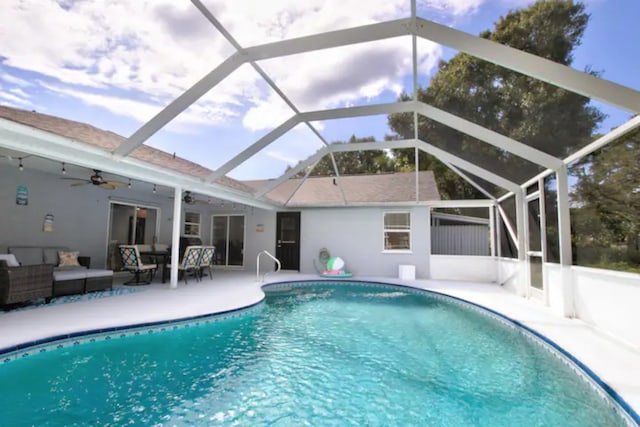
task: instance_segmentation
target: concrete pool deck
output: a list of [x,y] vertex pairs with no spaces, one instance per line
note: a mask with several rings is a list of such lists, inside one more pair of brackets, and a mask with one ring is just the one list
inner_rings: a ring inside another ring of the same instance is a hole
[[[170,289],[168,284],[157,283],[137,288],[141,291],[103,298],[40,306],[36,308],[0,313],[0,353],[14,346],[52,337],[83,331],[179,319],[228,311],[256,304],[265,297],[254,274],[246,272],[215,271],[212,279],[196,282],[191,279],[187,285],[180,281],[177,289]],[[556,315],[539,301],[518,297],[495,284],[426,280],[404,281],[392,278],[372,277],[355,277],[351,280],[381,282],[404,285],[438,292],[466,300],[493,310],[519,322],[552,340],[583,363],[619,394],[636,412],[640,412],[640,351],[594,328],[580,320],[564,318]],[[324,280],[315,275],[282,272],[266,277],[265,283],[301,280]]]

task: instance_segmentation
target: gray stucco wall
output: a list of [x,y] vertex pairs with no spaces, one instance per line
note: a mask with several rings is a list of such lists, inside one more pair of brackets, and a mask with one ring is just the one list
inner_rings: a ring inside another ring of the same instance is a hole
[[[305,209],[301,211],[301,272],[306,273],[316,273],[312,260],[318,258],[319,249],[326,247],[333,256],[340,256],[346,262],[346,269],[355,275],[397,277],[399,264],[416,265],[416,278],[429,278],[430,233],[428,207],[398,208],[344,208]],[[411,214],[411,253],[383,253],[383,212],[409,210]]]
[[[92,266],[100,268],[106,266],[107,238],[109,219],[109,200],[153,206],[159,208],[160,224],[158,242],[171,244],[173,202],[168,195],[152,194],[147,186],[135,185],[132,189],[124,188],[108,191],[90,185],[71,187],[69,181],[60,180],[61,176],[27,169],[21,172],[13,165],[0,165],[0,204],[2,211],[0,218],[0,252],[5,253],[8,247],[13,245],[50,246],[65,246],[92,257]],[[363,208],[342,208],[301,209],[301,272],[315,274],[313,263],[322,247],[328,248],[334,256],[341,256],[347,264],[347,268],[356,275],[397,276],[399,263],[416,265],[416,276],[423,279],[429,276],[430,231],[427,207],[408,208],[412,213],[412,254],[383,253],[383,211],[401,209]],[[246,215],[246,234],[244,270],[255,271],[257,254],[264,249],[275,255],[276,212],[246,207],[242,209],[228,205],[223,208],[213,209],[207,204],[186,206],[183,210],[201,213],[201,238],[205,244],[211,244],[211,214],[242,213]],[[15,203],[17,185],[26,185],[29,190],[29,204],[21,207]],[[42,232],[44,218],[47,213],[55,215],[54,233]],[[261,271],[272,271],[274,263],[264,256],[261,262]]]
[[[0,218],[0,253],[6,253],[8,246],[66,246],[92,258],[92,266],[98,268],[106,266],[107,238],[109,223],[109,201],[140,204],[159,208],[160,220],[158,242],[171,244],[173,201],[168,195],[154,194],[145,186],[134,184],[132,189],[124,188],[108,191],[90,185],[70,187],[70,181],[60,180],[61,176],[28,169],[21,171],[10,165],[0,165],[0,204],[2,211]],[[259,251],[266,249],[275,253],[275,211],[235,207],[231,204],[216,210],[205,204],[183,207],[182,220],[185,210],[201,213],[201,237],[204,244],[210,244],[211,234],[211,214],[216,213],[227,214],[243,212],[246,216],[246,230],[245,269],[255,269],[255,259]],[[29,202],[27,206],[16,205],[16,189],[18,185],[26,185],[29,191]],[[53,233],[42,232],[44,217],[49,212],[55,217]],[[263,225],[264,232],[256,232],[257,223]],[[271,263],[265,263],[265,268],[272,268]],[[122,232],[126,235],[126,223]]]
[[[106,252],[107,208],[107,191],[90,186],[70,187],[68,181],[63,181],[56,176],[26,169],[21,172],[15,166],[4,165],[0,167],[0,203],[2,210],[0,217],[0,251],[5,252],[8,246],[66,246],[92,257],[92,265],[101,266]],[[16,205],[16,189],[17,185],[25,185],[29,192],[28,206]],[[47,213],[54,214],[54,232],[43,232],[43,220]]]

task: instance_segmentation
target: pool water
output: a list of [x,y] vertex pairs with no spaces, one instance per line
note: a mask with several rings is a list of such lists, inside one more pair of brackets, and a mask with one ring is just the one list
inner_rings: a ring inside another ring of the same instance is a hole
[[468,310],[443,298],[386,287],[346,284],[304,286],[268,291],[264,306],[245,315],[198,326],[91,343],[29,356],[0,366],[0,412],[3,425],[132,425],[349,426],[609,426],[626,425],[623,419],[582,379],[566,365],[523,334],[473,310]]

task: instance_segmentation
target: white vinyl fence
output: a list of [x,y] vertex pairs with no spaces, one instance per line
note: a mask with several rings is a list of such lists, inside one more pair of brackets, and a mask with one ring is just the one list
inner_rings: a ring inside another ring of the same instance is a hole
[[431,253],[435,255],[465,255],[486,256],[490,256],[489,227],[485,225],[438,225],[431,227]]

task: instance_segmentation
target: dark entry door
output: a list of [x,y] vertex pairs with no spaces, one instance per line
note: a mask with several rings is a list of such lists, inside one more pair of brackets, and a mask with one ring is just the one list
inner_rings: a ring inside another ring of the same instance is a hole
[[277,212],[276,243],[276,256],[280,261],[282,270],[300,270],[300,212]]

